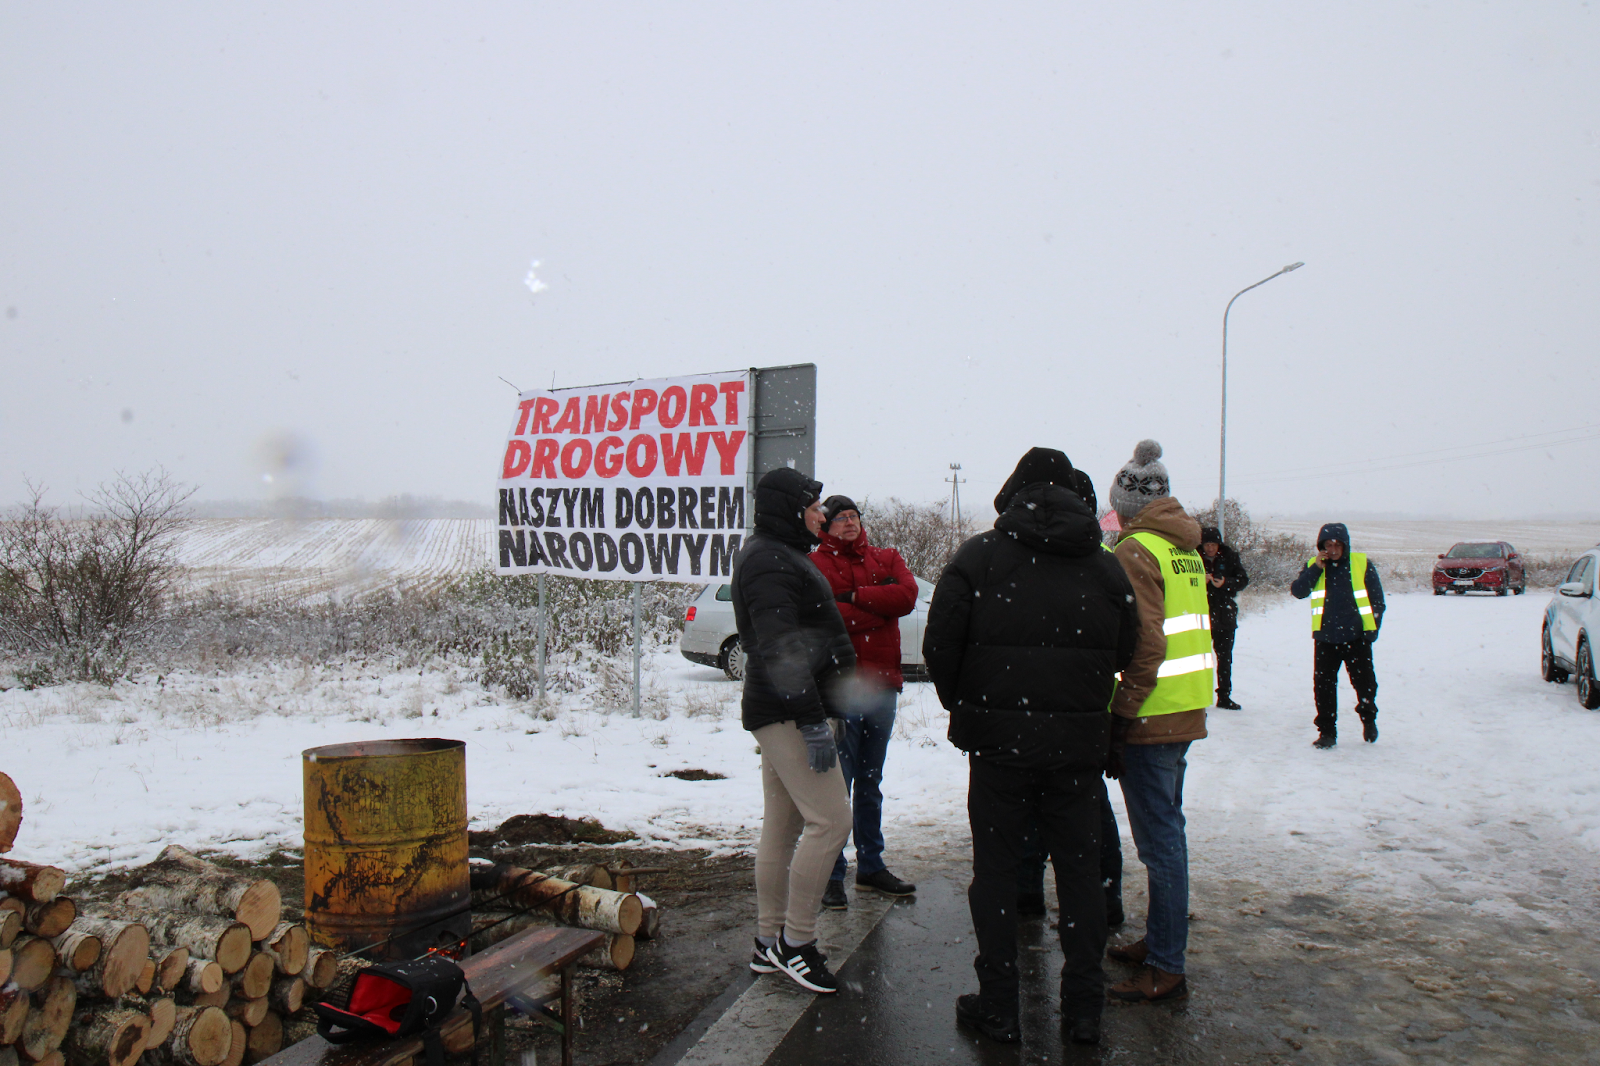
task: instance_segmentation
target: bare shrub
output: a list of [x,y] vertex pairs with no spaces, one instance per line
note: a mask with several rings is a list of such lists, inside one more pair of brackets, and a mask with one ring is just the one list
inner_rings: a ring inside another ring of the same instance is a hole
[[947,506],[942,504],[917,504],[890,497],[881,502],[865,498],[860,501],[863,522],[872,544],[895,549],[915,575],[936,582],[960,545],[969,534],[953,522]]
[[159,621],[178,574],[175,538],[189,520],[184,505],[195,489],[172,480],[162,469],[136,474],[123,474],[85,498],[89,507],[76,517],[44,503],[45,487],[29,484],[32,498],[0,519],[0,639],[13,650],[48,659],[52,677],[93,680],[108,683],[125,672],[130,648]]

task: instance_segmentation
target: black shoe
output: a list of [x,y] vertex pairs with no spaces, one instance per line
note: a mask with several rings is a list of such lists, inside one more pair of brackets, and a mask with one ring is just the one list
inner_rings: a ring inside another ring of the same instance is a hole
[[1040,918],[1046,914],[1046,902],[1043,893],[1018,894],[1016,909],[1019,918]]
[[821,908],[832,910],[844,910],[848,908],[849,903],[842,880],[830,879],[821,898]]
[[1335,734],[1323,733],[1313,743],[1313,747],[1320,749],[1330,749],[1335,746],[1337,742]]
[[1016,1008],[1002,1014],[983,1004],[979,994],[963,994],[957,1000],[956,1017],[959,1024],[975,1029],[996,1042],[1008,1044],[1020,1042],[1020,1021]]
[[1216,706],[1221,709],[1232,710],[1242,710],[1241,706],[1225,695],[1217,699]]
[[767,954],[767,948],[761,944],[760,939],[756,938],[754,951],[748,966],[752,972],[759,974],[765,974],[777,972],[778,968],[770,959]]
[[905,896],[914,894],[917,888],[914,884],[900,880],[887,869],[882,869],[872,874],[863,876],[858,873],[855,884],[859,887],[867,887],[892,896]]
[[1369,704],[1364,707],[1357,708],[1358,715],[1363,723],[1363,740],[1368,743],[1375,743],[1379,735],[1376,723],[1377,708],[1373,705]]
[[1101,1020],[1098,1015],[1077,1017],[1069,1020],[1065,1012],[1062,1014],[1062,1040],[1076,1044],[1094,1045],[1100,1043],[1100,1026]]
[[768,959],[800,985],[816,993],[835,993],[839,987],[836,977],[826,966],[825,957],[819,952],[816,940],[797,947],[787,944],[781,934],[776,945],[766,950]]

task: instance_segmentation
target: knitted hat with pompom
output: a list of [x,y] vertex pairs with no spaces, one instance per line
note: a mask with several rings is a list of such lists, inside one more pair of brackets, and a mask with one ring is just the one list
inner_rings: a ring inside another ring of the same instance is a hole
[[1109,495],[1109,503],[1124,523],[1132,519],[1151,501],[1170,496],[1170,484],[1167,470],[1159,460],[1163,453],[1160,444],[1154,440],[1147,439],[1139,442],[1134,451],[1132,460],[1121,468],[1115,476]]

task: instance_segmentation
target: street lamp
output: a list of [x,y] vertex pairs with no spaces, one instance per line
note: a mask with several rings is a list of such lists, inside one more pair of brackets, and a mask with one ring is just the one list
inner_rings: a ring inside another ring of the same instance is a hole
[[1228,303],[1224,313],[1222,349],[1221,409],[1218,515],[1219,538],[1226,538],[1226,446],[1227,424],[1226,418],[1227,406],[1227,332],[1228,316],[1234,302],[1245,293],[1275,278],[1304,266],[1304,262],[1295,262],[1236,293]]

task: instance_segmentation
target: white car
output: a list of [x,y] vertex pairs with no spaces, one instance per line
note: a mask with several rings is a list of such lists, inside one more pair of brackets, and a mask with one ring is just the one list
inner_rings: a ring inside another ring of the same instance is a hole
[[1597,679],[1595,640],[1600,637],[1600,601],[1596,597],[1597,576],[1600,572],[1600,545],[1579,557],[1546,609],[1541,644],[1542,676],[1546,682],[1559,683],[1573,677],[1581,706],[1587,709],[1600,708],[1600,683]]
[[[738,637],[731,598],[731,585],[708,585],[687,609],[684,630],[680,643],[680,651],[685,658],[693,662],[722,669],[730,679],[738,681],[744,678],[745,656]],[[917,583],[917,598],[912,612],[900,618],[902,671],[909,681],[926,677],[921,649],[926,615],[933,591],[933,583],[914,576]]]

